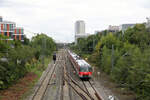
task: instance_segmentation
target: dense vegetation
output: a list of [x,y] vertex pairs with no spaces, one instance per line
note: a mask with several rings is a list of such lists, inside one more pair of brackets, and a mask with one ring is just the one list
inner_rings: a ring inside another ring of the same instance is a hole
[[[41,34],[32,38],[31,43],[26,37],[24,43],[22,43],[19,41],[5,41],[6,37],[2,36],[0,36],[0,89],[4,89],[11,85],[11,84],[15,82],[20,78],[24,76],[27,72],[31,71],[31,67],[38,67],[36,66],[30,66],[30,65],[40,61],[41,55],[50,56],[55,49],[56,49],[56,45],[52,39],[52,38],[49,37],[43,34]],[[45,43],[42,43],[43,40],[45,40]],[[42,46],[45,45],[45,47]]]
[[109,75],[116,82],[122,87],[128,89],[129,89],[135,92],[138,100],[150,100],[150,49],[150,29],[145,28],[145,24],[137,24],[134,28],[130,28],[124,32],[124,34],[121,32],[112,33],[105,31],[102,32],[95,35],[90,36],[87,38],[82,38],[78,39],[78,43],[75,47],[75,45],[71,45],[71,48],[82,56],[87,57],[89,61],[95,64],[99,67],[101,71],[103,71]]

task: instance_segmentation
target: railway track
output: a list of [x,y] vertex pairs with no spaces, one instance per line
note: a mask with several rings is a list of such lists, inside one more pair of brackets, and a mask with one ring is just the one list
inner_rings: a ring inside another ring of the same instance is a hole
[[[67,52],[65,51],[60,51],[58,55],[58,59],[57,59],[55,64],[49,68],[45,74],[45,77],[42,78],[41,82],[35,92],[33,93],[32,98],[28,99],[29,100],[45,100],[50,99],[51,94],[49,93],[53,93],[56,92],[52,100],[105,100],[101,98],[95,88],[95,87],[90,80],[88,81],[82,81],[78,78],[77,77],[72,71],[73,70],[75,70],[73,66],[73,64],[72,66],[69,59],[67,56]],[[59,84],[60,85],[53,85],[50,83],[54,83],[52,81],[56,80],[54,79],[58,80],[55,82]],[[51,78],[55,75],[53,74],[60,75],[56,77],[58,78]],[[53,87],[54,87],[57,86],[57,90],[56,88],[53,92]],[[72,70],[70,69],[68,69],[72,67]],[[70,62],[70,66],[68,66],[69,64]],[[76,77],[73,77],[74,76]],[[59,80],[61,81],[58,81]]]
[[[72,73],[70,66],[70,62],[67,61],[69,61],[67,56],[67,52],[65,52],[65,57],[64,61],[65,59],[65,63],[64,67],[68,73],[68,74],[72,74],[71,71]],[[69,93],[68,96],[69,94],[69,100],[77,100],[77,98],[75,95],[75,94],[71,86],[68,85],[68,89]],[[72,80],[68,79],[69,82]],[[75,96],[76,98],[74,98]],[[67,82],[67,84],[68,84],[68,83]]]
[[[71,92],[72,94],[72,92],[69,85],[67,83],[64,79],[68,76],[65,74],[69,71],[68,70],[66,66],[67,66],[66,60],[67,61],[66,51],[64,51],[63,62],[62,61],[63,73],[62,77],[63,83],[63,90],[65,91],[62,92],[63,98],[65,100],[73,100],[72,96]],[[68,81],[70,81],[69,78]]]
[[43,99],[48,88],[48,86],[51,80],[55,70],[59,63],[59,61],[61,58],[60,54],[58,54],[58,59],[57,59],[55,64],[52,66],[50,66],[52,67],[48,69],[48,70],[42,79],[43,80],[39,80],[41,81],[38,87],[39,88],[36,88],[35,92],[33,94],[30,98],[29,100],[43,100]]
[[[82,81],[84,87],[83,88],[80,84],[79,86],[79,82],[75,80],[70,76],[68,72],[64,73],[67,75],[64,77],[64,81],[66,81],[69,86],[79,95],[77,96],[80,96],[82,100],[103,100],[99,95],[95,88],[95,87],[91,82],[90,80],[86,81]],[[73,66],[72,66],[74,70],[75,70]],[[67,66],[66,64],[65,66]]]
[[93,97],[94,100],[103,100],[101,96],[100,98],[100,96],[96,89],[95,90],[95,86],[92,84],[91,80],[85,81],[82,80],[82,82],[86,91],[90,94],[88,95],[92,95],[90,96]]

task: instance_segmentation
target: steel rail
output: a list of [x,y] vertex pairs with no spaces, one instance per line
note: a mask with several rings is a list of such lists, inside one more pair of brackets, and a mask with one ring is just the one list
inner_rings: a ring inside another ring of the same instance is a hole
[[[98,100],[102,100],[100,96],[90,81],[89,79],[88,81],[90,85],[94,91],[96,93],[94,93]],[[91,99],[94,100],[94,98],[93,98],[90,93],[84,82],[82,81],[83,84],[85,88],[86,92],[85,93],[90,97],[92,97]],[[70,77],[73,82],[73,83],[77,84],[76,85],[80,87],[77,83],[74,82],[76,81],[74,80],[73,80],[67,73],[68,77]],[[70,61],[71,61],[69,57],[67,56]],[[76,71],[74,67],[73,67],[75,71]],[[68,52],[67,51],[67,53],[68,53]]]
[[[61,92],[60,99],[63,100],[64,96],[63,94],[64,88],[63,90],[64,83],[64,79],[63,81],[64,77],[64,67],[62,67],[63,75],[62,73],[61,85]],[[61,65],[63,66],[62,63]],[[62,56],[63,58],[63,55]]]
[[91,95],[88,90],[83,80],[82,81],[82,82],[88,94]]
[[96,93],[94,93],[98,100],[102,100],[95,88],[90,81],[91,80],[88,81],[91,86],[95,92]]
[[[67,60],[68,58],[67,51],[65,51],[66,56],[63,58],[65,58],[65,67],[68,73],[70,74],[70,72],[68,68],[70,67],[66,67],[67,63],[68,64]],[[69,85],[68,90],[69,88],[69,96],[70,100],[73,100],[71,88],[73,88]],[[70,79],[68,79],[69,84],[70,82]],[[68,83],[67,82],[67,84],[68,84]],[[75,91],[75,90],[74,89],[74,91]]]
[[74,79],[71,79],[73,78],[69,75],[68,74],[67,72],[66,74],[72,82],[74,84],[80,88],[91,100],[94,100],[92,96],[79,85],[78,84]]
[[[44,82],[44,81],[51,70],[52,68],[50,68],[46,74],[44,78],[43,78],[41,83],[34,95],[33,94],[32,100],[34,100],[40,89]],[[54,64],[56,65],[53,65],[53,70],[49,80],[50,82],[51,79],[56,66],[58,63],[58,61]],[[40,94],[42,95],[41,98],[42,99],[43,99],[43,95],[44,97],[46,91],[49,84],[47,84],[46,88],[43,93],[44,94]],[[58,59],[61,57],[59,55]]]
[[[49,83],[50,82],[55,71],[56,67],[57,66],[59,62],[57,60],[57,63],[56,61],[52,72],[48,82]],[[49,84],[48,84],[47,84],[46,88],[43,94],[42,95],[42,99],[43,99],[46,92],[48,88]],[[58,60],[59,60],[61,56],[59,56]]]
[[[64,81],[66,81],[69,86],[80,96],[83,100],[88,100],[83,94],[77,91],[74,87],[75,86],[71,86],[73,85],[69,82],[71,82],[74,84],[77,85],[77,82],[76,84],[73,82],[72,82],[72,78],[70,78],[71,76],[69,78],[69,73],[67,72],[63,73],[67,76],[65,77],[64,76]],[[66,62],[68,57],[68,56],[63,57],[65,58],[64,67],[65,69],[67,64]],[[80,90],[81,89],[84,93],[85,92],[83,88],[82,90],[82,88],[78,86]],[[84,94],[89,95],[87,93]],[[67,80],[66,78],[67,77]]]
[[64,78],[64,82],[65,80],[67,82],[69,86],[71,86],[72,89],[84,100],[88,100],[85,96],[77,91],[70,83],[69,81],[68,83],[68,80]]

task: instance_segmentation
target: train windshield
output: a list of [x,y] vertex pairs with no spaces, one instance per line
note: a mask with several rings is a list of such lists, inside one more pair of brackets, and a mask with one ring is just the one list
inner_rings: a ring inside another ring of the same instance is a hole
[[87,67],[80,67],[80,72],[89,72],[89,68]]
[[90,66],[89,68],[89,72],[92,72],[92,68]]

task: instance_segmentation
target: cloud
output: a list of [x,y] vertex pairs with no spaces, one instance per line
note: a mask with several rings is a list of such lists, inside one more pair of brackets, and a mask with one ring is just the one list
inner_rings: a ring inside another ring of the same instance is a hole
[[150,15],[149,14],[150,9],[149,8],[150,1],[148,0],[0,0],[0,11],[2,16],[7,20],[14,21],[16,22],[18,26],[21,26],[28,30],[29,30],[33,32],[42,32],[46,33],[51,36],[52,36],[57,40],[65,42],[68,41],[70,42],[74,40],[74,25],[75,21],[80,19],[85,21],[86,23],[86,32],[88,33],[92,33],[96,30],[101,30],[105,29],[110,25],[118,25],[124,23],[136,23],[145,21],[145,18]]
[[4,0],[0,0],[0,8],[5,7],[3,6],[8,6],[8,2]]
[[140,0],[139,5],[142,5],[142,7],[147,9],[147,7],[150,11],[150,0],[145,0],[145,2],[141,2]]

